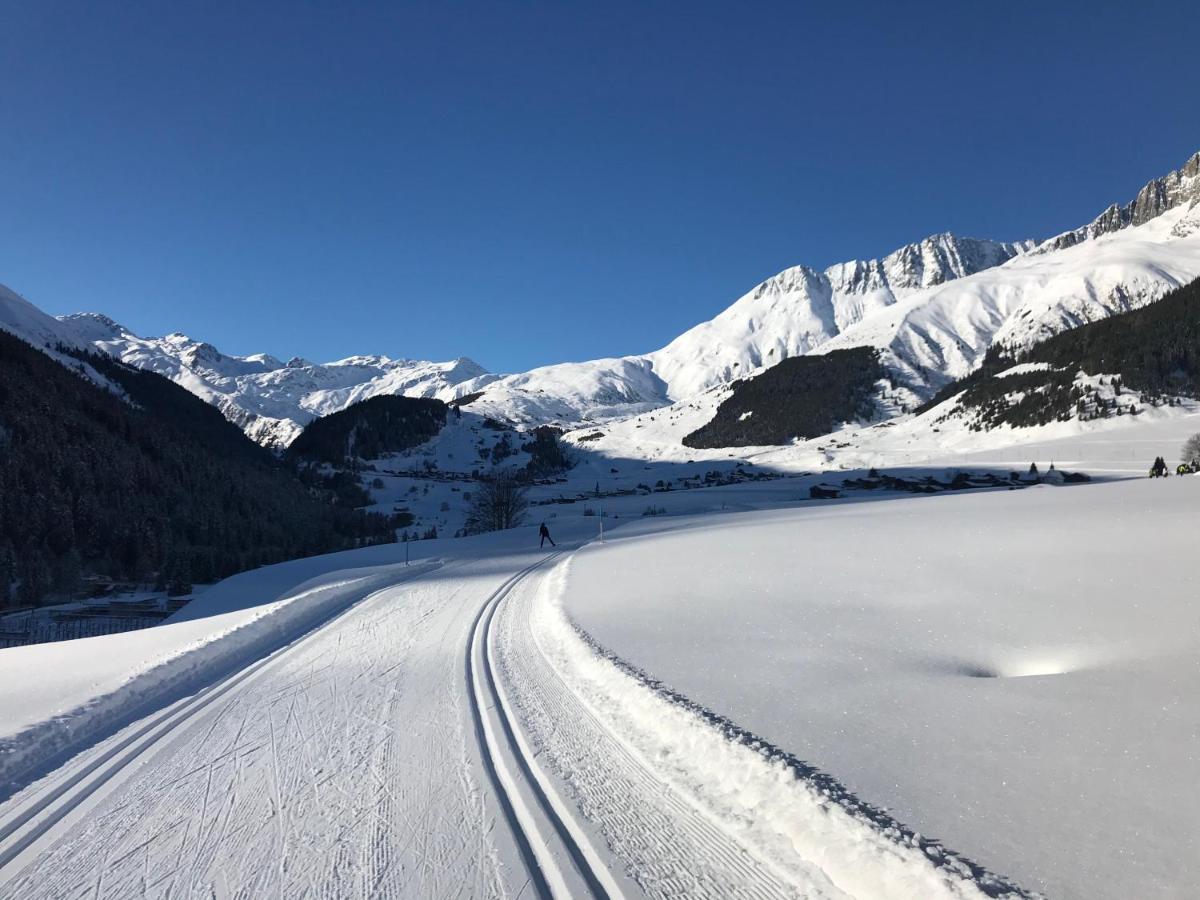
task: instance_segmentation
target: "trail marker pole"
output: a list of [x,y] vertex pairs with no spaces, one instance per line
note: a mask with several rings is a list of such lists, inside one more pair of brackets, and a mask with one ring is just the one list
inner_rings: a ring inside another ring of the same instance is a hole
[[604,537],[603,518],[604,518],[602,505],[599,512],[599,543],[602,544],[604,543]]
[[410,541],[404,541],[405,545],[406,555],[405,563],[406,567],[409,566],[409,562],[410,546],[409,548]]

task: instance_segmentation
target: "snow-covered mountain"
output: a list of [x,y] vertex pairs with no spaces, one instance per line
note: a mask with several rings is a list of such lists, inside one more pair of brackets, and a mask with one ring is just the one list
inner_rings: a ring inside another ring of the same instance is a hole
[[156,338],[141,338],[103,314],[83,313],[62,317],[59,323],[84,342],[127,363],[162,374],[218,407],[226,417],[241,427],[253,439],[266,446],[283,447],[290,443],[309,421],[375,395],[392,394],[452,400],[466,391],[458,386],[469,382],[475,391],[490,379],[484,368],[466,358],[445,362],[418,361],[377,356],[357,356],[321,365],[296,357],[285,362],[264,353],[243,357],[225,355],[213,346],[178,333]]
[[820,272],[805,266],[792,267],[761,283],[712,320],[692,328],[660,350],[648,355],[656,373],[669,385],[670,399],[679,400],[792,356],[808,354],[852,326],[921,291],[952,282],[999,265],[1033,248],[1034,241],[1004,243],[940,234],[901,248],[881,259],[840,263]]
[[975,370],[991,345],[1024,348],[1068,329],[1151,303],[1171,290],[1200,277],[1200,207],[1194,201],[1169,210],[1143,224],[1100,235],[1052,252],[1032,253],[951,284],[919,292],[891,308],[857,323],[820,347],[819,352],[856,346],[878,347],[895,384],[911,405],[929,398],[940,387]]
[[857,322],[925,288],[950,282],[1001,264],[1033,248],[1034,241],[1006,243],[940,234],[901,248],[880,259],[849,261],[819,271],[803,265],[790,268],[764,281],[711,320],[693,327],[662,349],[643,355],[555,365],[500,378],[488,386],[478,406],[492,414],[527,423],[548,422],[567,424],[608,421],[668,405],[792,356],[809,353]]
[[[697,325],[658,351],[638,356],[548,367],[496,380],[477,403],[491,413],[527,422],[597,423],[695,397],[708,389],[794,355],[858,346],[877,347],[894,383],[893,398],[902,407],[928,399],[941,386],[972,371],[992,344],[1027,345],[1079,324],[1145,305],[1200,274],[1200,159],[1198,152],[1179,170],[1149,183],[1125,206],[1112,206],[1090,224],[1043,242],[1003,243],[937,235],[876,260],[848,262],[820,271],[797,265],[763,282],[710,321]],[[615,408],[613,398],[628,398]]]
[[35,347],[44,350],[53,350],[60,345],[76,349],[84,349],[86,345],[73,328],[46,314],[14,291],[0,284],[0,328],[16,335]]
[[900,410],[929,398],[941,386],[972,371],[992,344],[1025,346],[1071,327],[1144,305],[1200,275],[1200,156],[1198,152],[1177,171],[1150,182],[1128,204],[1111,206],[1091,223],[1039,243],[1028,240],[1007,243],[938,234],[877,259],[849,261],[820,270],[798,265],[765,280],[711,320],[695,326],[659,350],[639,355],[546,366],[520,374],[494,375],[466,358],[440,363],[365,355],[320,365],[299,358],[285,362],[265,354],[237,358],[181,334],[145,339],[98,314],[78,314],[55,321],[10,292],[0,293],[0,325],[41,346],[82,343],[168,377],[212,403],[261,444],[285,447],[311,419],[381,393],[452,399],[475,393],[474,410],[525,425],[553,423],[570,427],[609,422],[683,402],[791,356],[857,346],[877,347],[892,382],[887,409]]

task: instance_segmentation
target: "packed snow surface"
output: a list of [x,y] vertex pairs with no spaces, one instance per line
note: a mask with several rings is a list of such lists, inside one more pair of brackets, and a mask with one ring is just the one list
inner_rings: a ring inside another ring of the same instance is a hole
[[[177,651],[176,628],[210,628],[211,642],[243,656],[237,666],[211,669],[211,648],[184,651],[196,662],[193,692],[145,703],[131,722],[67,745],[53,769],[24,779],[8,753],[9,799],[0,806],[0,885],[5,896],[39,897],[167,894],[292,895],[312,890],[338,896],[519,896],[540,880],[546,896],[645,896],[842,898],[875,896],[881,884],[896,896],[916,898],[1019,896],[1008,884],[964,863],[944,864],[944,850],[863,818],[744,745],[733,744],[694,711],[676,706],[599,656],[567,624],[558,605],[563,569],[550,567],[560,551],[538,552],[525,529],[457,544],[458,553],[438,566],[398,566],[395,546],[308,560],[304,569],[265,568],[234,591],[214,590],[177,622],[143,634]],[[293,614],[254,615],[253,621],[275,620],[275,641],[255,647],[228,631],[221,617],[249,613],[257,596],[305,575],[278,600]],[[50,706],[55,684],[76,697],[76,682],[46,667],[46,685],[0,697],[3,710],[39,704],[63,728],[91,721],[89,709]],[[118,637],[75,642],[74,668],[113,673],[105,657],[131,646]],[[744,791],[729,783],[703,786],[714,765],[737,765]],[[161,661],[117,690],[145,700],[146,678],[170,669]],[[61,648],[27,647],[21,664],[42,667],[61,657]],[[575,549],[586,523],[555,528]]]

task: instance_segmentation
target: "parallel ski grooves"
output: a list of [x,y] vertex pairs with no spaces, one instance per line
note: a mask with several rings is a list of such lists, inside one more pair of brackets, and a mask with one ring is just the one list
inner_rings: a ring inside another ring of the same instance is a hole
[[[516,585],[536,569],[560,554],[554,552],[517,573],[492,594],[483,605],[473,625],[468,648],[466,669],[476,733],[485,768],[539,896],[547,898],[563,895],[566,890],[562,877],[556,870],[541,835],[526,833],[537,826],[520,815],[521,800],[502,776],[497,757],[501,752],[516,764],[524,781],[537,801],[542,816],[551,826],[592,896],[610,898],[611,894],[571,830],[562,819],[544,790],[524,753],[513,722],[497,684],[489,649],[491,629],[497,608]],[[505,741],[502,749],[496,736],[489,734],[484,709],[493,711]],[[543,848],[541,859],[535,847]]]

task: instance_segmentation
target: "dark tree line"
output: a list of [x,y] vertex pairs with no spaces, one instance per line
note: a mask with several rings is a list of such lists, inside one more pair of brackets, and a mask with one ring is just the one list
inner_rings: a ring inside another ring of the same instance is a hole
[[1043,362],[1060,367],[1074,367],[1092,374],[1120,374],[1125,386],[1147,393],[1200,397],[1200,279],[1170,293],[1160,300],[1140,309],[1081,326],[1050,338],[1032,348],[1020,361]]
[[524,472],[527,477],[542,477],[567,471],[573,464],[569,451],[559,440],[563,432],[559,428],[543,425],[532,430],[532,440],[521,447],[532,457],[524,468]]
[[370,398],[311,422],[288,448],[286,454],[289,459],[317,461],[339,466],[359,460],[377,459],[387,453],[413,448],[435,437],[446,423],[448,406],[440,400],[387,395]]
[[107,357],[88,355],[85,361],[125,393],[123,398],[79,375],[9,333],[0,331],[0,603],[35,604],[79,591],[85,575],[160,585],[177,591],[264,564],[395,538],[385,518],[354,510],[317,478],[305,483],[202,400],[158,374],[133,369]]
[[[923,412],[962,392],[961,405],[981,411],[984,427],[1002,424],[1025,427],[1068,418],[1090,399],[1074,382],[1076,372],[1119,377],[1118,384],[1152,396],[1200,396],[1200,280],[1195,280],[1143,308],[1085,324],[1052,337],[1021,353],[1001,346],[990,348],[979,368],[965,378],[946,386],[917,412]],[[1046,363],[1052,371],[1036,371],[997,379],[993,376],[1020,363]],[[1025,392],[1019,403],[1008,403],[1003,399],[1014,392]]]
[[839,425],[872,416],[874,384],[885,376],[875,348],[859,347],[818,355],[790,357],[754,376],[735,383],[732,394],[719,406],[712,421],[683,438],[685,447],[712,448],[786,444],[795,438],[809,438],[827,434]]

